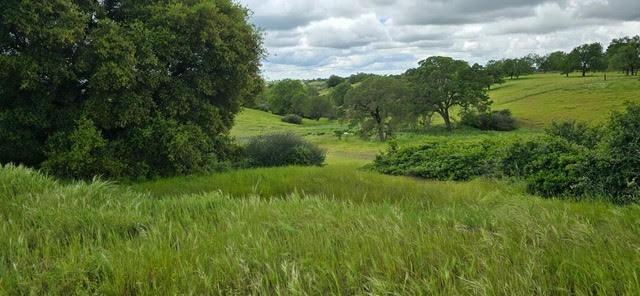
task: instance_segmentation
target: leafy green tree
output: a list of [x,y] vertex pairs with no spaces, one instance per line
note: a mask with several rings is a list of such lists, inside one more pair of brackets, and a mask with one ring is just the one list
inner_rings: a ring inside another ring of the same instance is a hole
[[166,175],[206,170],[212,162],[223,160],[234,154],[228,135],[235,116],[245,98],[255,96],[258,91],[260,61],[263,55],[260,33],[249,23],[247,10],[230,0],[135,1],[129,0],[93,1],[58,0],[54,1],[2,1],[0,12],[0,163],[14,162],[37,167],[45,165],[55,174],[71,177],[87,177],[93,173],[109,177],[128,177]]
[[267,101],[271,107],[271,111],[280,115],[291,114],[304,115],[304,106],[309,98],[309,91],[301,81],[287,79],[275,83],[269,87],[267,95]]
[[486,95],[484,77],[478,74],[469,66],[467,62],[446,57],[431,57],[420,62],[420,66],[416,69],[411,69],[405,74],[412,83],[414,88],[413,105],[416,110],[436,112],[442,117],[448,130],[452,128],[452,121],[450,113],[452,107],[457,106],[464,108],[475,107],[484,111],[490,103],[488,96]]
[[333,103],[334,104],[339,107],[344,105],[344,99],[346,95],[352,88],[351,84],[349,82],[345,81],[346,82],[341,83],[334,88],[331,93],[330,96]]
[[602,71],[606,69],[606,63],[605,59],[602,45],[599,43],[594,43],[590,44],[585,44],[575,48],[570,54],[571,58],[576,62],[577,69],[581,71],[584,78],[587,72],[591,72]]
[[486,73],[490,76],[491,76],[493,84],[501,84],[505,82],[504,78],[502,61],[500,61],[490,60],[485,66]]
[[531,59],[524,57],[526,58],[506,59],[502,60],[502,71],[505,75],[511,79],[519,79],[520,76],[529,74],[533,73],[533,62]]
[[333,106],[329,99],[325,96],[316,95],[309,98],[305,105],[304,110],[304,116],[309,119],[318,120],[323,117],[330,117],[333,111]]
[[336,86],[345,81],[345,79],[341,77],[334,75],[332,75],[326,82],[328,87],[331,88],[335,87]]
[[564,69],[564,63],[567,58],[567,54],[562,51],[556,51],[545,56],[543,60],[540,65],[540,70],[544,72],[562,72]]
[[352,89],[348,92],[345,98],[345,106],[347,109],[347,115],[351,120],[353,125],[360,125],[362,136],[369,136],[375,133],[380,141],[386,141],[403,121],[409,113],[408,106],[408,100],[410,93],[410,89],[406,82],[400,79],[389,77],[372,77],[363,81],[359,86]]
[[626,37],[618,39],[614,39],[609,46],[606,53],[609,61],[609,68],[616,70],[621,70],[628,75],[637,75],[638,70],[640,67],[640,36],[636,36],[632,38]]

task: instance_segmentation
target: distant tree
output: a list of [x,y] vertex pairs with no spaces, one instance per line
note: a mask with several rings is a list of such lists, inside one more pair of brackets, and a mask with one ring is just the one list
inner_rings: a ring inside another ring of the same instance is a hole
[[510,77],[510,79],[519,79],[520,76],[529,74],[533,73],[533,63],[530,59],[526,58],[518,58],[514,59],[506,59],[502,61],[502,71],[506,77]]
[[333,110],[333,105],[330,101],[326,96],[312,96],[306,101],[304,108],[304,117],[315,120],[318,120],[323,117],[329,117]]
[[490,60],[485,67],[486,73],[491,76],[493,84],[501,84],[505,82],[503,78],[504,77],[502,61],[500,61]]
[[599,43],[594,43],[590,44],[585,44],[575,48],[570,54],[570,59],[577,62],[576,65],[581,72],[583,77],[586,76],[586,72],[591,72],[602,71],[606,70],[606,62],[604,54],[602,45]]
[[345,81],[345,79],[341,77],[335,75],[331,75],[333,76],[330,76],[326,83],[329,88],[332,88],[338,85],[344,81]]
[[348,79],[349,83],[354,84],[360,83],[366,79],[373,77],[375,77],[378,75],[366,73],[358,73],[351,75]]
[[347,109],[347,115],[354,125],[359,125],[364,136],[369,136],[375,133],[380,141],[384,141],[393,134],[399,124],[405,120],[408,113],[408,100],[410,93],[409,85],[404,81],[400,79],[388,77],[370,77],[362,82],[359,86],[350,90],[345,97],[345,106]]
[[334,104],[339,107],[344,105],[344,100],[345,96],[352,88],[351,84],[347,81],[344,81],[332,89],[330,96],[333,103]]
[[414,88],[413,105],[423,107],[415,107],[424,110],[430,110],[441,115],[448,129],[452,129],[452,122],[450,112],[452,107],[459,106],[463,108],[467,108],[472,106],[483,110],[490,102],[485,90],[485,84],[482,76],[478,77],[467,62],[446,57],[431,57],[421,61],[418,68],[407,71],[406,75],[411,82]]
[[620,70],[624,72],[628,75],[637,75],[638,70],[640,67],[640,36],[636,36],[632,38],[626,37],[618,39],[614,39],[609,46],[606,53],[609,63],[610,70]]
[[562,72],[564,69],[564,63],[567,58],[567,54],[562,51],[556,51],[545,56],[543,60],[540,65],[540,70],[544,72]]
[[523,58],[526,63],[531,67],[531,71],[541,71],[541,66],[545,59],[545,57],[535,53],[530,53],[530,54],[526,56]]
[[295,80],[286,79],[275,83],[269,87],[267,94],[267,101],[269,104],[273,113],[281,115],[290,114],[304,115],[304,106],[309,98],[309,94],[308,90],[302,82]]

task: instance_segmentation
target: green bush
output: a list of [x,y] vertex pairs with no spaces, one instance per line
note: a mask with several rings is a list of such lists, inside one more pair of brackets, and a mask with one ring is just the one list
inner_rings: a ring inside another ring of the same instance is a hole
[[461,124],[482,130],[505,131],[511,131],[517,128],[515,119],[513,118],[510,110],[499,110],[501,111],[485,112],[478,113],[474,111],[464,112],[461,119]]
[[315,145],[310,143],[297,135],[288,133],[281,133],[254,137],[250,139],[245,149],[247,159],[250,167],[272,167],[293,165],[310,166],[321,166],[324,162],[326,154],[324,150]]
[[283,116],[281,120],[284,122],[298,125],[302,124],[303,120],[303,119],[301,116],[293,114],[290,114]]
[[387,153],[377,156],[372,166],[376,170],[385,174],[398,175],[405,175],[440,180],[467,180],[474,177],[485,175],[495,175],[497,166],[496,161],[499,151],[498,146],[489,141],[479,142],[448,141],[427,144],[423,146],[398,149],[393,146]]
[[559,137],[550,136],[537,139],[513,144],[507,148],[502,159],[502,165],[503,173],[508,176],[524,178],[527,182],[527,187],[530,192],[546,196],[579,195],[586,194],[587,180],[582,174],[584,164],[588,158],[589,152],[586,148],[571,143]]
[[405,175],[442,180],[464,180],[479,176],[505,176],[525,181],[529,192],[547,197],[559,197],[576,199],[598,197],[617,204],[640,203],[640,105],[630,105],[625,112],[613,114],[608,124],[601,128],[592,128],[574,122],[554,124],[547,130],[547,134],[543,137],[508,144],[493,142],[445,142],[401,149],[394,149],[377,157],[373,165],[375,169],[383,173],[397,175]]
[[594,148],[601,140],[601,132],[599,129],[590,127],[584,123],[572,121],[565,122],[553,122],[551,126],[546,129],[546,133],[550,135],[559,137],[576,144],[590,148]]

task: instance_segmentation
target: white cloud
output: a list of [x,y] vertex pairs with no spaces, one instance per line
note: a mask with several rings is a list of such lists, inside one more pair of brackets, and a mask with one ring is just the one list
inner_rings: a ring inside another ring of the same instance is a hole
[[334,74],[346,75],[358,72],[397,73],[414,66],[420,60],[432,55],[445,55],[482,63],[495,58],[522,56],[532,52],[540,54],[557,50],[569,50],[573,47],[586,42],[602,42],[606,45],[611,39],[640,33],[640,1],[636,0],[380,0],[322,0],[238,0],[253,11],[252,22],[265,30],[265,44],[269,54],[264,63],[264,72],[268,79],[325,77]]

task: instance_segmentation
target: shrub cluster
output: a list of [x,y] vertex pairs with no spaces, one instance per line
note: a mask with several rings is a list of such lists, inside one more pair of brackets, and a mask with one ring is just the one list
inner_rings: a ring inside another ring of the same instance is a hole
[[505,131],[511,131],[517,128],[515,119],[514,119],[510,110],[499,110],[501,111],[485,112],[481,112],[479,113],[474,111],[464,112],[461,119],[461,124],[482,130]]
[[302,124],[303,119],[301,116],[294,114],[289,114],[284,116],[283,116],[281,120],[284,122],[298,125]]
[[523,141],[519,140],[507,144],[487,141],[481,142],[444,142],[403,149],[392,149],[388,152],[378,156],[372,167],[383,173],[398,175],[407,175],[442,180],[464,180],[480,176],[500,176],[520,179],[526,182],[529,192],[548,197],[565,197],[574,198],[600,196],[618,204],[640,202],[640,109],[639,105],[630,105],[626,112],[614,114],[607,125],[599,128],[592,128],[584,124],[570,123],[554,124],[549,128],[544,136]]
[[495,174],[497,146],[490,141],[475,142],[447,141],[426,144],[421,146],[397,150],[393,147],[388,153],[377,156],[373,165],[375,169],[382,173],[394,175],[405,175],[430,179],[445,180],[467,180],[474,177],[484,175],[490,175]]
[[297,135],[289,133],[280,133],[276,134],[259,136],[250,139],[245,149],[248,165],[252,167],[272,167],[294,165],[317,166],[321,166],[324,162],[326,154],[324,150]]

